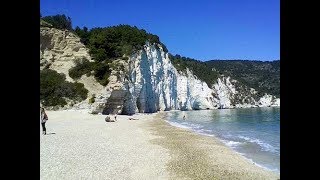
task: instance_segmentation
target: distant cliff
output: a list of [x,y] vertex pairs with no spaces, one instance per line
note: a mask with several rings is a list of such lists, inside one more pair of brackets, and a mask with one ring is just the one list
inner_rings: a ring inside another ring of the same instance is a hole
[[106,61],[96,62],[95,66],[99,63],[106,63],[109,70],[107,85],[102,85],[93,77],[99,69],[92,69],[91,73],[84,74],[78,79],[72,79],[69,75],[70,69],[76,66],[75,59],[83,58],[93,63],[95,60],[91,56],[87,47],[82,43],[80,38],[72,32],[65,30],[60,30],[46,26],[40,28],[40,70],[47,69],[51,69],[66,76],[66,81],[83,83],[85,88],[89,91],[87,99],[81,102],[73,101],[63,108],[83,109],[87,110],[91,113],[100,113],[107,114],[112,113],[133,114],[139,112],[151,113],[156,111],[177,110],[189,110],[250,107],[280,106],[280,100],[271,94],[266,94],[258,95],[258,91],[237,80],[225,74],[220,74],[215,80],[213,84],[208,84],[197,77],[189,67],[184,71],[178,71],[172,62],[166,49],[164,50],[163,45],[155,42],[151,43],[148,41],[138,50],[133,51],[131,55],[123,55],[124,58],[115,58],[111,61],[105,62]]
[[236,79],[247,86],[254,88],[261,93],[267,93],[277,96],[275,97],[280,97],[280,60],[270,61],[260,61],[238,60],[212,60],[210,61],[206,61],[205,63],[209,68],[213,68],[218,71],[226,75]]

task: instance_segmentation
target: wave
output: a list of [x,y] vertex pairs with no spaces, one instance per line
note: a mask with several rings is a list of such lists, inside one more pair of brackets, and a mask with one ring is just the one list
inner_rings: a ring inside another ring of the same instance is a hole
[[173,126],[186,129],[193,129],[191,127],[184,125],[183,124],[170,121],[165,120],[166,122]]
[[241,144],[242,144],[242,142],[232,141],[225,140],[221,140],[222,142],[228,146],[233,147],[237,146]]
[[203,126],[201,125],[185,122],[180,123],[176,122],[169,121],[165,120],[167,122],[171,125],[177,127],[181,128],[186,129],[192,130],[199,134],[207,136],[209,136],[213,137],[214,135],[212,134],[212,130],[203,129]]
[[262,151],[265,151],[275,153],[279,153],[279,152],[278,148],[275,147],[267,143],[262,141],[262,140],[257,139],[244,136],[239,135],[238,137],[237,135],[238,138],[243,139],[252,143],[254,143],[258,144],[261,148]]
[[[186,122],[179,123],[166,120],[164,120],[170,124],[170,125],[181,128],[186,129],[192,130],[199,134],[203,135],[208,136],[214,137],[216,135],[212,134],[212,132],[211,130],[201,129],[203,126],[190,123]],[[250,142],[255,143],[259,145],[266,150],[276,151],[274,147],[268,144],[261,141],[262,140],[247,137],[243,136],[237,136],[238,138],[243,139]],[[272,172],[280,173],[279,169],[275,168],[266,167],[266,166],[259,164],[255,162],[251,159],[247,157],[244,153],[241,153],[237,151],[234,151],[245,158],[251,162],[251,163],[256,165],[267,170],[274,171]],[[218,139],[226,145],[232,148],[234,148],[244,143],[244,142],[233,141],[229,140],[225,140],[218,138]],[[229,134],[228,137],[232,137],[233,136]]]
[[165,121],[172,125],[174,125],[174,126],[183,128],[187,129],[200,130],[205,130],[200,128],[203,128],[203,126],[198,124],[188,123],[190,122],[185,122],[177,123],[179,122]]
[[199,129],[203,127],[202,125],[185,122],[184,122],[180,123],[180,124],[190,127],[194,129]]
[[[203,128],[204,126],[198,124],[194,124],[189,122],[181,122],[181,123],[165,120],[167,122],[171,125],[177,127],[191,130],[199,134],[207,136],[215,137],[212,130],[204,129]],[[239,139],[242,139],[252,143],[255,143],[259,145],[263,151],[275,152],[279,152],[276,148],[271,145],[260,140],[259,139],[251,138],[244,136],[238,135],[240,136],[235,136]],[[224,138],[230,139],[230,138],[234,139],[235,135],[229,134],[224,134],[221,139],[218,136],[218,140],[219,140],[226,145],[232,148],[232,149],[235,148],[240,145],[244,144],[246,142],[242,142],[231,140],[225,140]],[[246,156],[246,154],[235,151],[237,153],[242,156],[248,160],[252,163],[262,168],[278,173],[280,173],[279,169],[273,167],[273,168],[262,165],[255,162],[251,159]]]
[[[185,122],[177,123],[179,122],[165,121],[172,125],[178,127],[195,131],[197,133],[208,136],[215,136],[212,132],[212,130],[204,129],[202,125],[190,123],[191,122]],[[262,151],[263,151],[280,154],[279,148],[277,148],[259,139],[247,137],[246,136],[238,135],[236,137],[252,143],[254,143],[260,146]],[[233,135],[229,134],[224,134],[226,135],[222,135],[222,139],[221,140],[227,145],[231,147],[234,147],[242,144],[244,143],[236,141],[231,137],[235,137]]]

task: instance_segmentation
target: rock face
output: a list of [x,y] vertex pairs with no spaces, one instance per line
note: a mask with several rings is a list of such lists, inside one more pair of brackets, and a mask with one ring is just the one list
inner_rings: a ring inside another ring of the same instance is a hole
[[187,69],[186,73],[185,74],[177,72],[177,105],[175,109],[186,110],[212,109],[217,106],[216,105],[216,100],[213,96],[212,91],[205,82],[203,82],[198,79]]
[[124,90],[113,90],[110,96],[102,113],[105,114],[116,114],[120,112],[123,108],[124,100],[126,93],[126,91]]
[[48,67],[53,70],[57,71],[58,73],[62,73],[66,75],[67,81],[73,82],[73,79],[69,77],[68,72],[69,69],[74,66],[73,60],[83,58],[85,58],[91,61],[91,58],[88,51],[85,47],[80,41],[79,37],[72,33],[68,31],[60,30],[53,28],[45,27],[41,27],[40,30],[40,70],[46,67]]
[[[63,73],[66,77],[66,81],[73,82],[75,81],[70,77],[68,72],[70,68],[75,67],[74,60],[84,58],[92,61],[87,48],[80,42],[80,38],[71,32],[47,27],[40,27],[40,70],[47,68],[57,71],[59,73]],[[84,75],[77,81],[84,84],[85,88],[89,91],[88,95],[89,97],[93,94],[99,96],[100,92],[104,90],[104,87],[97,82],[92,76],[88,77]],[[92,106],[88,104],[82,103],[81,105],[79,104],[75,107],[87,108]]]
[[271,95],[266,94],[265,96],[264,94],[264,96],[260,98],[259,102],[258,102],[260,106],[280,106],[280,99],[276,99]]
[[[257,97],[257,91],[251,88],[244,86],[237,81],[228,77],[221,76],[214,84],[209,87],[206,83],[198,79],[192,72],[187,69],[186,72],[178,72],[169,59],[168,54],[164,52],[161,45],[146,43],[143,49],[130,56],[128,60],[117,60],[113,61],[113,68],[109,80],[109,84],[104,87],[97,82],[92,76],[87,77],[84,75],[77,81],[84,83],[85,88],[89,90],[89,94],[88,99],[80,103],[74,105],[72,109],[86,109],[90,113],[100,113],[107,114],[120,113],[124,114],[145,113],[152,113],[157,111],[178,110],[196,110],[203,109],[236,108],[261,107],[270,106],[280,106],[280,100],[271,95],[265,94],[262,98]],[[47,27],[40,27],[40,69],[49,68],[66,75],[68,81],[75,81],[68,76],[69,69],[74,66],[73,60],[79,58],[85,58],[91,61],[88,51],[77,36],[70,32]],[[90,105],[88,100],[94,93],[95,97],[95,102]]]
[[155,112],[161,110],[177,109],[177,77],[175,68],[172,65],[169,59],[167,54],[163,52],[160,46],[146,44],[143,50],[131,56],[128,62],[128,79],[126,79],[124,88],[128,91],[127,100],[124,106],[124,111],[132,113],[135,112],[146,112],[144,113]]

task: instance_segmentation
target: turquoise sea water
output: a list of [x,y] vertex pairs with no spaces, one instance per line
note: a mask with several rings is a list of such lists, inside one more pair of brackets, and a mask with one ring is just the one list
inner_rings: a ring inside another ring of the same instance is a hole
[[[256,164],[274,171],[280,173],[280,107],[269,107],[267,108],[230,109],[205,110],[195,111],[171,111],[166,113],[166,120],[172,125],[193,130],[198,133],[209,136],[214,136],[220,139],[225,144],[252,161]],[[185,115],[185,121],[183,118]]]

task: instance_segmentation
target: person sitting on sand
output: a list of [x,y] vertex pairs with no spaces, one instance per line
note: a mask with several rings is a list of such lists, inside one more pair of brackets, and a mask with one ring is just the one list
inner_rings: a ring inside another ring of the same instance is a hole
[[42,107],[40,107],[40,113],[41,123],[42,127],[43,135],[46,135],[46,129],[45,124],[48,119],[48,117],[46,113],[45,112],[44,108]]
[[116,122],[116,120],[111,120],[110,116],[107,116],[105,119],[106,122]]

